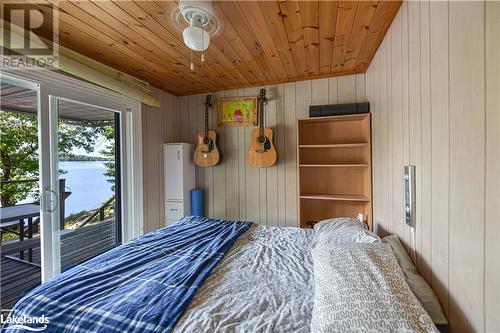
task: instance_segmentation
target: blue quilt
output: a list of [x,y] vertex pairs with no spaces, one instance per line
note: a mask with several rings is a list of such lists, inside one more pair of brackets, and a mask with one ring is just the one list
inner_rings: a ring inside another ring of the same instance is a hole
[[[174,225],[147,234],[107,252],[67,271],[34,289],[17,302],[10,314],[16,317],[28,316],[48,318],[47,328],[42,332],[166,332],[171,331],[191,301],[195,293],[240,235],[250,228],[252,222],[214,220],[198,217],[185,217]],[[22,328],[17,329],[8,324],[3,327],[6,332],[27,332]],[[26,325],[36,327],[42,325]]]

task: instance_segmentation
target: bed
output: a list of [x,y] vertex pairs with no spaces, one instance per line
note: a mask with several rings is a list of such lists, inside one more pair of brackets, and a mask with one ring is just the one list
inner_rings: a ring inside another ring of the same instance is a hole
[[[44,332],[287,332],[397,331],[438,332],[432,321],[404,280],[404,275],[388,245],[373,239],[371,233],[356,234],[357,239],[346,239],[346,230],[329,230],[322,239],[319,230],[292,228],[267,227],[244,221],[225,221],[194,217],[186,217],[172,226],[147,234],[72,269],[26,294],[11,311],[12,316],[49,317]],[[3,328],[10,328],[10,332],[23,332],[22,328],[7,324]]]

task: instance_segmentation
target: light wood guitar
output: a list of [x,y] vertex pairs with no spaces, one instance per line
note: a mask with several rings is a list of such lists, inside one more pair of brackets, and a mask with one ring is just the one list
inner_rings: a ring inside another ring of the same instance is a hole
[[194,160],[195,164],[201,167],[209,167],[214,166],[218,164],[222,161],[222,155],[219,149],[218,142],[218,134],[213,130],[209,129],[208,124],[208,109],[212,106],[211,101],[211,95],[207,95],[205,103],[205,130],[198,133],[198,143],[197,143],[194,155]]
[[247,157],[248,160],[251,165],[261,168],[273,166],[277,161],[277,153],[273,143],[273,133],[272,129],[264,127],[264,106],[267,101],[265,89],[261,89],[259,95],[258,99],[259,113],[258,117],[259,123],[259,128],[252,129],[251,136],[251,142]]

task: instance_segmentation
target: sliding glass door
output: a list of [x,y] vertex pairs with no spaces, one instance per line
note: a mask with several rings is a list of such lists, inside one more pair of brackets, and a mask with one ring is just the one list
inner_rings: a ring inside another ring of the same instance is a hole
[[38,108],[38,87],[34,84],[20,80],[8,79],[2,75],[1,80],[0,95],[0,175],[1,179],[0,194],[0,309],[9,309],[26,292],[41,282],[41,254],[40,231],[41,214],[40,203],[40,151],[39,142],[40,122]]
[[62,272],[121,243],[121,177],[120,112],[80,102],[53,96],[51,122],[57,130],[57,137],[53,140],[52,167],[52,184],[59,199],[58,208],[52,213],[53,238],[59,247],[56,251],[56,259]]
[[0,172],[1,176],[0,207],[0,303],[2,310],[7,310],[30,289],[56,276],[62,272],[140,234],[142,227],[142,189],[140,104],[101,88],[55,73],[43,71],[26,71],[13,73],[1,71],[0,76]]

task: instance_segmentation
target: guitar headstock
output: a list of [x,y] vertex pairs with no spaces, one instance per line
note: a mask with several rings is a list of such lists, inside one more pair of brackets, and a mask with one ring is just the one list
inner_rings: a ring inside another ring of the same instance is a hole
[[206,108],[207,107],[211,107],[212,105],[211,99],[211,95],[206,95],[206,99],[204,104]]
[[261,102],[266,102],[267,100],[266,94],[266,90],[265,88],[261,88],[259,93],[258,100]]

